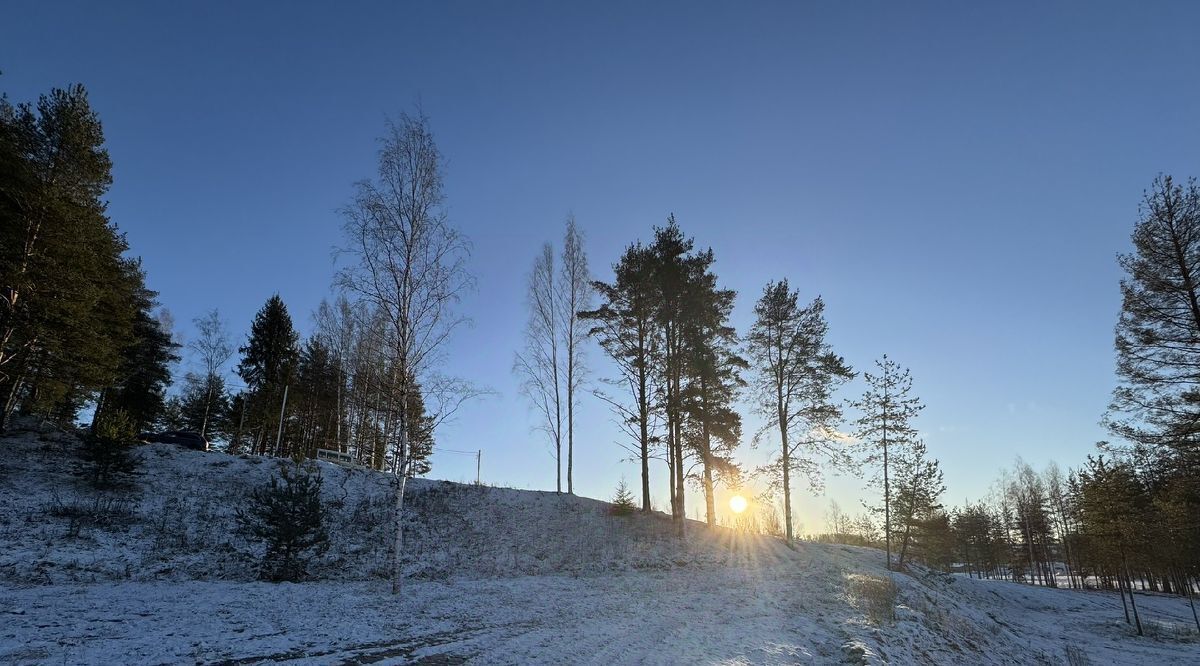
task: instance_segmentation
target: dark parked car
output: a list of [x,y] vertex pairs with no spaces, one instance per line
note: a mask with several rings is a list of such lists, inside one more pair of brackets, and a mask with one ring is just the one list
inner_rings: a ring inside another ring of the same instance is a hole
[[145,443],[164,443],[180,445],[193,450],[209,451],[209,442],[198,433],[187,431],[176,431],[172,430],[156,433],[141,433],[138,438]]

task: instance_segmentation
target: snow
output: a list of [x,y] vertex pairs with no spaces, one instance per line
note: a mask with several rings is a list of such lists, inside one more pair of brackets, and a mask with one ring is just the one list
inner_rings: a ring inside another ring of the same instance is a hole
[[[255,582],[248,561],[255,550],[233,528],[233,509],[251,486],[264,482],[279,460],[186,451],[158,445],[141,447],[144,464],[122,523],[80,526],[73,537],[67,519],[48,514],[53,502],[92,501],[94,492],[77,476],[71,436],[28,432],[1,441],[0,507],[0,664],[283,663],[314,664],[361,663],[704,663],[1163,664],[1200,662],[1200,651],[1186,600],[1158,595],[1137,596],[1148,636],[1134,636],[1115,594],[1041,588],[913,570],[910,574],[886,573],[876,550],[801,542],[793,552],[776,540],[691,524],[686,546],[680,546],[664,516],[615,518],[604,503],[583,498],[419,480],[411,486],[405,585],[400,595],[392,595],[386,576],[391,480],[382,475],[321,465],[332,516],[330,550],[311,570],[319,579],[299,585]],[[896,620],[873,623],[853,581],[891,576],[898,587]]]

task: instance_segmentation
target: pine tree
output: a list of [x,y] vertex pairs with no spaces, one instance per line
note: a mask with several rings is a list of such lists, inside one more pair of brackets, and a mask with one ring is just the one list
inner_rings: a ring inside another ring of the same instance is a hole
[[732,457],[733,450],[741,443],[742,425],[740,414],[734,408],[739,392],[746,384],[740,375],[749,365],[737,352],[737,334],[729,323],[736,294],[733,290],[717,288],[715,275],[707,271],[698,275],[689,286],[684,345],[686,351],[684,360],[686,383],[682,397],[685,420],[684,437],[688,449],[696,452],[701,464],[700,483],[704,493],[707,525],[716,525],[715,496],[715,481],[723,478],[736,482],[740,469]]
[[833,399],[833,392],[855,375],[843,358],[834,354],[826,339],[828,328],[824,315],[824,303],[819,297],[802,309],[798,304],[798,292],[790,289],[786,280],[768,284],[755,308],[756,319],[747,337],[749,356],[758,376],[755,390],[761,412],[767,422],[759,435],[777,429],[780,437],[779,457],[763,468],[774,487],[779,487],[783,492],[786,540],[790,543],[793,538],[793,519],[791,506],[792,474],[798,472],[805,474],[811,486],[820,487],[821,469],[815,460],[816,456],[824,457],[832,468],[846,468],[851,463],[842,446],[837,429],[842,422],[842,409]]
[[294,370],[298,355],[298,337],[287,309],[280,296],[276,294],[269,298],[254,318],[247,344],[239,349],[243,356],[238,366],[238,373],[248,387],[248,410],[257,428],[255,451],[260,454],[269,452],[281,456],[291,455],[284,441],[276,451],[274,446],[279,424],[280,412],[285,390]]
[[637,508],[634,497],[627,485],[623,477],[617,487],[611,502],[611,514],[619,516],[626,516],[631,515],[635,512]]
[[201,434],[211,441],[225,440],[231,435],[229,396],[223,378],[218,374],[203,374],[189,373],[185,376],[182,393],[179,398],[180,404],[181,429]]
[[892,561],[892,538],[891,503],[893,499],[890,474],[891,456],[911,455],[910,449],[915,443],[916,431],[911,422],[923,408],[918,397],[911,395],[912,383],[910,372],[885,356],[876,363],[878,374],[864,373],[868,388],[860,399],[850,405],[861,412],[855,423],[855,434],[864,448],[864,463],[871,466],[878,465],[878,472],[871,477],[872,482],[882,486],[884,507],[884,529],[887,563],[890,569]]
[[939,497],[945,490],[942,472],[938,461],[928,457],[925,443],[918,439],[895,461],[896,469],[894,505],[896,520],[895,528],[899,542],[899,553],[898,566],[902,568],[908,555],[909,548],[915,538],[922,536],[923,528],[929,528],[929,522],[941,508]]
[[1120,383],[1104,420],[1116,435],[1139,444],[1184,452],[1194,459],[1200,442],[1200,261],[1200,192],[1194,179],[1181,186],[1169,176],[1159,176],[1145,195],[1132,237],[1135,252],[1119,255],[1119,262],[1126,275],[1121,281],[1122,309],[1116,328],[1117,373]]
[[124,263],[128,278],[134,285],[131,292],[134,314],[131,337],[122,350],[116,379],[112,385],[102,391],[96,407],[95,420],[100,420],[109,409],[119,409],[125,414],[135,431],[145,430],[159,422],[165,408],[165,392],[171,381],[171,365],[181,359],[176,351],[179,347],[162,321],[152,313],[157,304],[154,299],[156,294],[145,287],[143,274],[139,262]]
[[121,256],[127,248],[124,238],[107,219],[103,197],[111,183],[111,162],[105,148],[102,127],[81,85],[41,96],[36,104],[12,104],[6,97],[0,98],[0,219],[0,430],[8,416],[18,408],[68,420],[73,418],[82,404],[119,379],[122,355],[132,336],[136,309],[132,291],[136,286]]
[[602,302],[598,309],[581,313],[582,318],[593,323],[588,334],[597,338],[601,347],[618,368],[619,376],[607,381],[619,391],[629,391],[629,402],[603,393],[597,394],[612,408],[617,421],[632,444],[628,447],[640,462],[641,496],[641,510],[648,514],[651,510],[649,463],[652,453],[652,446],[658,442],[655,397],[658,392],[658,376],[655,370],[659,363],[661,346],[660,331],[655,323],[656,289],[654,278],[654,253],[639,242],[627,247],[621,258],[613,267],[614,279],[611,283],[597,281],[592,283]]

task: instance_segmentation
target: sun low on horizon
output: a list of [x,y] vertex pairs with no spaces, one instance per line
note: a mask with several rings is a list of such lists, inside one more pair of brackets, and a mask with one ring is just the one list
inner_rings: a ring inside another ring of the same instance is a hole
[[729,507],[734,514],[741,514],[748,508],[748,500],[742,494],[734,494],[729,501]]

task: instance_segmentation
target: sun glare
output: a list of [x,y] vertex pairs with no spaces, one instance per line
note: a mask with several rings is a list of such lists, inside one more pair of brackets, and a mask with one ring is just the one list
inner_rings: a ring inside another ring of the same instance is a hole
[[731,510],[736,514],[742,513],[747,507],[748,503],[745,497],[739,495],[735,495],[730,498],[729,505]]

